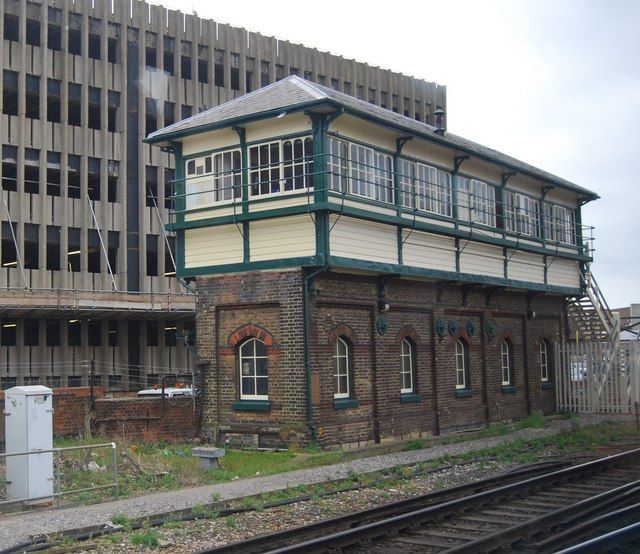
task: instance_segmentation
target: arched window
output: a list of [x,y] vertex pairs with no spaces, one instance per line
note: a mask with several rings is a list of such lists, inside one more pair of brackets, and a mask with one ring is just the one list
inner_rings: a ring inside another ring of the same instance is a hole
[[338,337],[335,343],[333,358],[334,368],[334,398],[348,398],[352,395],[352,390],[350,375],[351,368],[350,351],[350,344],[343,337]]
[[250,338],[241,344],[239,348],[240,394],[240,399],[259,400],[268,400],[268,395],[267,350],[265,343],[258,339],[254,338]]
[[411,340],[404,338],[401,344],[400,363],[401,361],[401,393],[410,393],[414,392],[415,386],[415,378],[414,374],[415,368],[415,348]]
[[540,362],[541,378],[541,382],[548,382],[550,379],[550,363],[549,359],[550,349],[548,342],[544,339],[539,341]]
[[501,343],[501,356],[502,378],[502,386],[508,386],[513,384],[513,370],[512,347],[508,340],[503,340]]
[[464,389],[468,387],[468,352],[466,343],[460,339],[458,339],[455,344],[455,357],[456,379],[456,389]]

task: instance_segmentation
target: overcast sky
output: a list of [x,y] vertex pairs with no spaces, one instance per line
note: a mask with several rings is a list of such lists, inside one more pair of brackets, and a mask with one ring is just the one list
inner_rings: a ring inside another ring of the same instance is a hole
[[157,3],[224,23],[228,23],[442,84],[447,86],[447,122],[450,131],[504,152],[597,192],[602,198],[584,207],[583,222],[595,226],[595,262],[592,268],[612,308],[640,301],[640,180],[636,169],[640,164],[640,0],[554,0],[410,1],[396,2],[327,0],[317,3],[286,0],[257,1],[165,0]]

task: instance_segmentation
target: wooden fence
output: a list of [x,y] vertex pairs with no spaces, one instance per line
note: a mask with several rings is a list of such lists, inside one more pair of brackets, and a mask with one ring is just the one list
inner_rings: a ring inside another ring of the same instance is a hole
[[558,410],[577,412],[634,414],[640,407],[640,342],[621,342],[619,347],[613,349],[606,343],[555,343],[555,364],[556,400]]

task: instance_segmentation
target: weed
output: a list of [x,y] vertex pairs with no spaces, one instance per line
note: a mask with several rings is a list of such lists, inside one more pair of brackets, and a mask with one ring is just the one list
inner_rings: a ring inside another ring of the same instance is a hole
[[426,444],[425,440],[423,439],[413,439],[408,441],[406,448],[407,451],[418,450],[425,448]]
[[111,522],[113,525],[122,527],[126,532],[131,532],[132,526],[132,521],[125,513],[119,512],[121,513],[114,514],[111,518]]
[[237,522],[236,518],[232,517],[233,516],[229,516],[225,518],[225,524],[230,528],[236,528],[237,526]]
[[548,421],[545,417],[541,411],[535,411],[525,419],[521,420],[515,424],[515,429],[521,430],[522,429],[534,427],[544,427],[548,426]]
[[159,541],[163,539],[163,535],[157,530],[152,528],[144,528],[139,531],[131,535],[130,541],[133,545],[149,547],[154,548],[159,546]]
[[221,497],[221,494],[218,492],[214,492],[211,494],[211,498],[212,502],[216,502],[220,501]]

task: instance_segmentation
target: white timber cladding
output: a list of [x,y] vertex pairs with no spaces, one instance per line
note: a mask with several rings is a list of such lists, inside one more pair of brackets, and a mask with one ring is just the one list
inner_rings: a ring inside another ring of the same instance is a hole
[[403,263],[408,266],[454,272],[456,270],[455,251],[455,240],[449,237],[416,231],[412,232],[408,230],[403,230]]
[[580,287],[579,266],[577,261],[548,257],[547,262],[547,280],[548,284],[553,285],[577,288]]
[[219,226],[185,230],[185,267],[190,268],[243,262],[243,237],[235,224]]
[[516,251],[508,250],[507,255],[508,262],[507,269],[507,275],[509,279],[538,283],[544,283],[544,264],[543,257],[539,255]]
[[311,217],[307,214],[298,216],[278,218],[252,222],[249,227],[250,261],[276,260],[280,259],[314,255],[316,250],[315,233],[315,224]]
[[498,277],[504,277],[504,263],[503,248],[472,242],[468,242],[461,240],[460,245],[461,252],[460,257],[460,272],[465,273]]
[[371,222],[349,217],[339,217],[331,214],[330,221],[330,251],[332,256],[344,257],[381,263],[398,264],[397,236],[395,226]]

